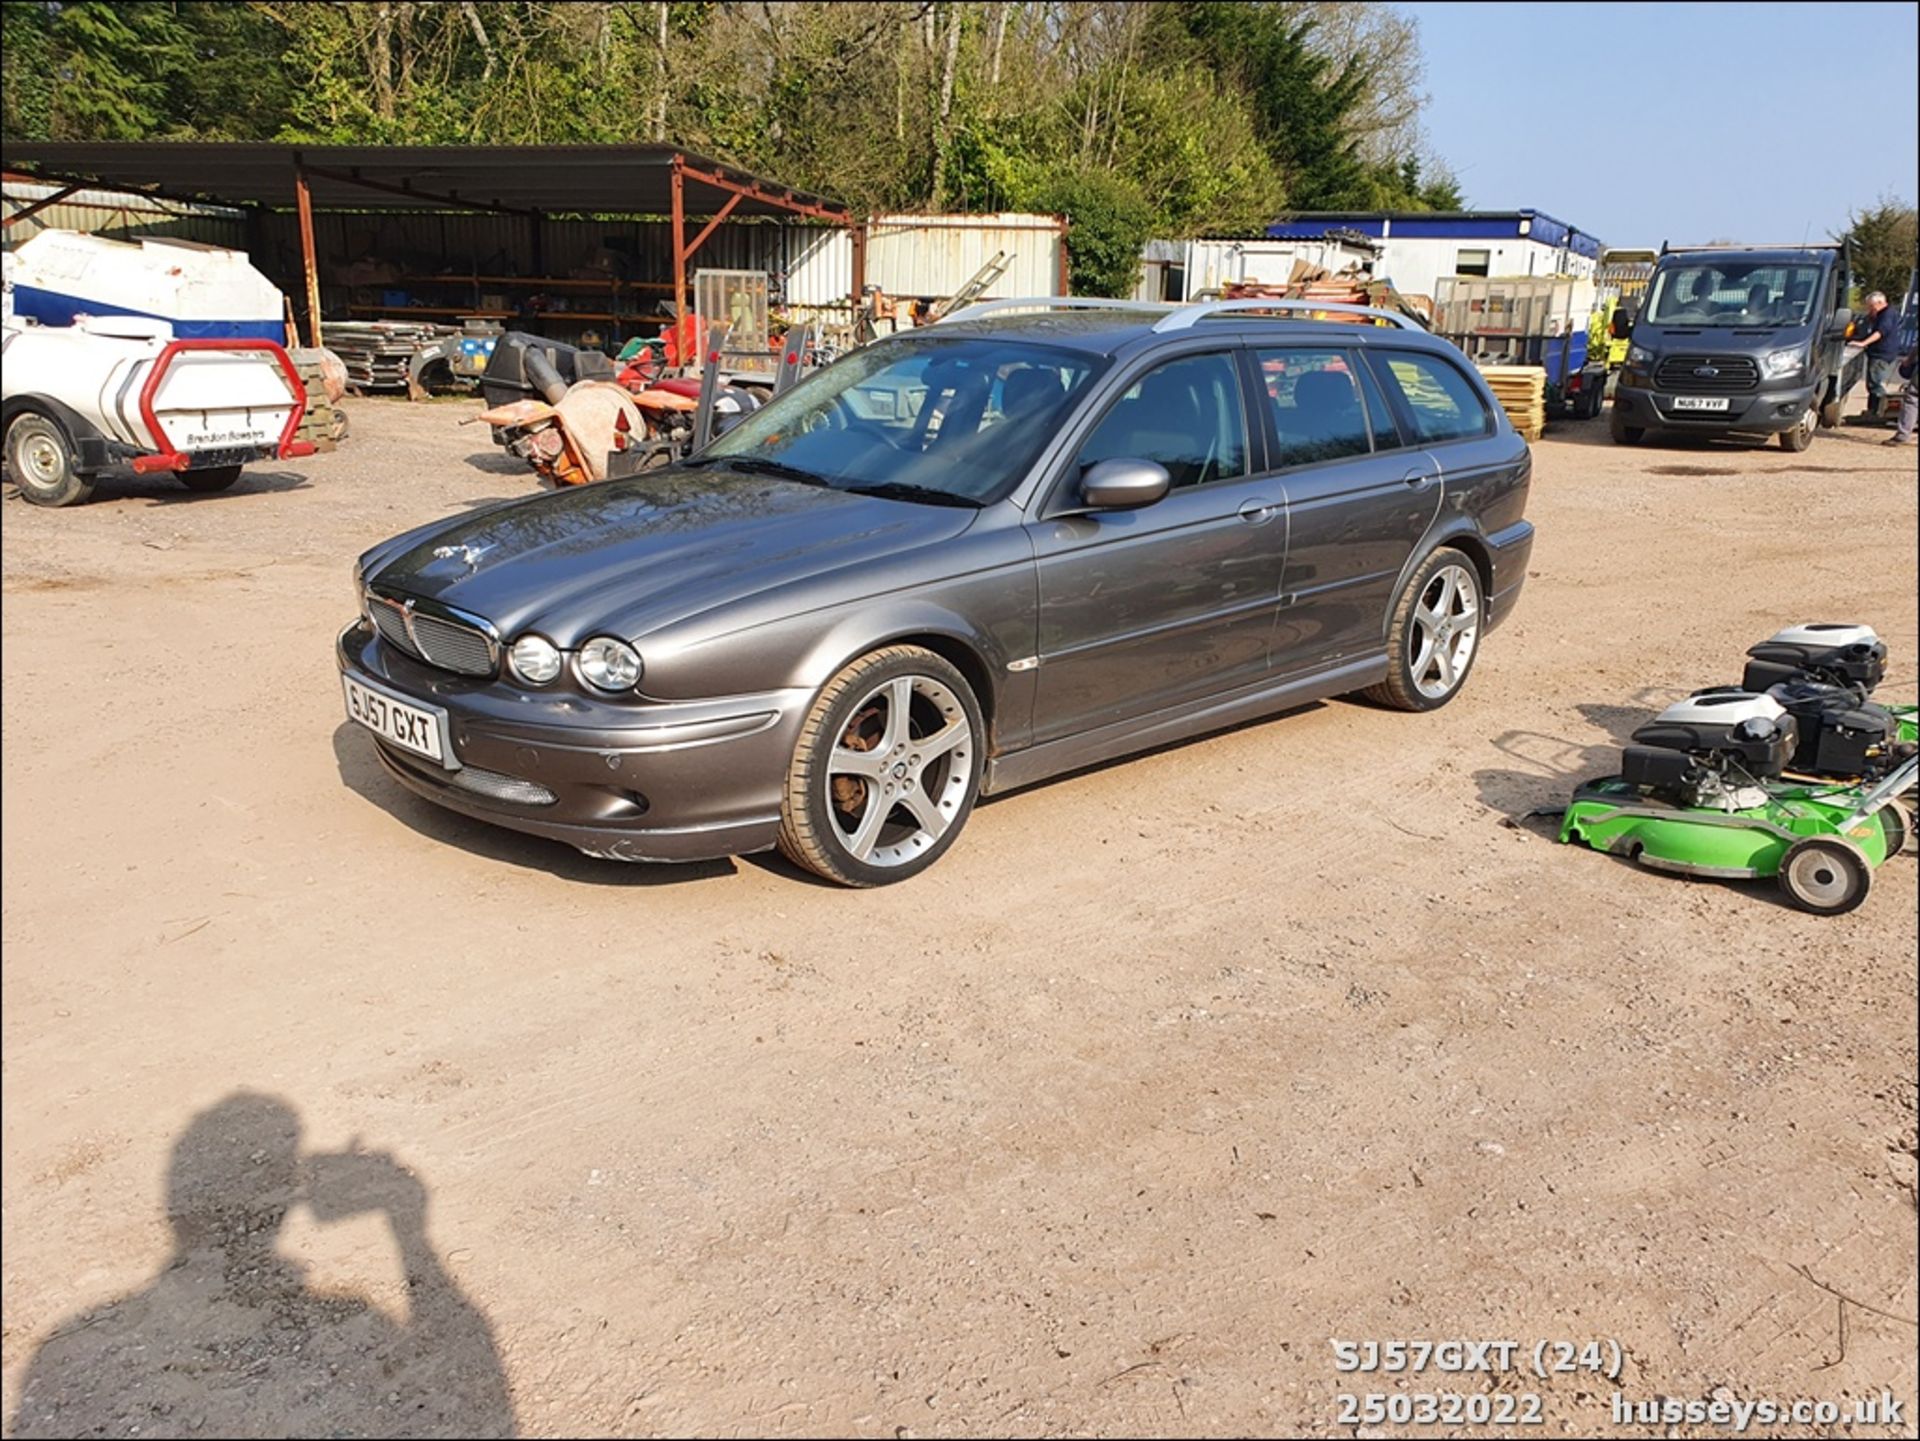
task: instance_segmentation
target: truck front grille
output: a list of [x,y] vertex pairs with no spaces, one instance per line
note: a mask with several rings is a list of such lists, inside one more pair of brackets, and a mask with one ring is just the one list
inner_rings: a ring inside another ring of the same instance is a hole
[[1674,355],[1662,360],[1656,369],[1655,384],[1660,391],[1687,394],[1722,394],[1754,391],[1758,384],[1758,366],[1752,358],[1742,356]]

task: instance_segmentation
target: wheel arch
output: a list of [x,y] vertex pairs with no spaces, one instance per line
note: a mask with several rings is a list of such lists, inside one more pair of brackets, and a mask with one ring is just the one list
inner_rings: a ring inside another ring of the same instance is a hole
[[844,649],[817,679],[816,688],[824,687],[832,677],[864,655],[892,646],[916,646],[941,657],[958,670],[974,694],[990,737],[996,722],[997,698],[993,668],[975,640],[957,628],[908,628],[874,634],[869,640]]
[[1414,550],[1396,581],[1391,601],[1381,619],[1380,633],[1383,643],[1392,629],[1394,615],[1411,580],[1438,549],[1449,548],[1461,551],[1473,564],[1484,602],[1491,602],[1493,577],[1491,552],[1478,532],[1463,524],[1459,528],[1434,534],[1427,542]]
[[83,444],[91,440],[104,447],[107,438],[83,416],[56,398],[43,394],[30,392],[7,397],[0,405],[0,441],[16,419],[27,414],[37,414],[57,424],[65,434],[76,474],[90,474],[96,468],[83,461]]

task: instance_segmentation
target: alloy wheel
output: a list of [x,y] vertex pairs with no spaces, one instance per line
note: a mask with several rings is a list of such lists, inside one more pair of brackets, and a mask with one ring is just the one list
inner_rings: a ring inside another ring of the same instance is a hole
[[976,759],[971,726],[959,697],[941,681],[921,674],[886,679],[859,701],[828,755],[826,779],[833,834],[850,857],[880,868],[905,864],[934,846],[959,815],[967,800]]
[[1414,625],[1409,636],[1411,678],[1418,692],[1430,699],[1439,700],[1451,694],[1465,674],[1477,643],[1481,620],[1476,578],[1463,566],[1450,564],[1438,569],[1425,584],[1414,610]]

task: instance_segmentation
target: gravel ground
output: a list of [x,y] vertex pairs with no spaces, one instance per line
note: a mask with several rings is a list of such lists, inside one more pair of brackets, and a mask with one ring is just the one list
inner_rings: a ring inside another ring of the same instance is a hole
[[[4,504],[4,1409],[13,1435],[1348,1434],[1341,1392],[1540,1394],[1546,1434],[1616,1434],[1608,1400],[1899,1397],[1916,1432],[1916,865],[1889,863],[1864,909],[1833,921],[1799,915],[1764,886],[1687,882],[1555,843],[1529,812],[1603,769],[1637,720],[1687,689],[1738,678],[1743,648],[1791,621],[1868,620],[1893,647],[1892,695],[1920,677],[1915,457],[1860,429],[1824,434],[1805,455],[1726,444],[1614,449],[1601,422],[1560,424],[1536,449],[1534,578],[1458,703],[1424,718],[1333,702],[992,801],[925,878],[877,893],[827,889],[764,857],[685,868],[622,867],[437,812],[391,785],[343,716],[330,649],[359,549],[408,525],[529,489],[458,403],[356,402],[339,452],[259,471],[218,497],[130,479],[71,512]],[[1341,1376],[1332,1339],[1617,1340],[1623,1374]]]

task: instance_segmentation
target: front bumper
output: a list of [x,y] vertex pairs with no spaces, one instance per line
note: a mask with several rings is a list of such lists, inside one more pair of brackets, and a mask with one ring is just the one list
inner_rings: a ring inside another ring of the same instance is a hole
[[1625,424],[1638,428],[1709,432],[1779,433],[1796,427],[1815,400],[1816,384],[1810,381],[1766,386],[1756,392],[1719,397],[1729,400],[1728,410],[1706,412],[1677,410],[1673,404],[1679,392],[1664,392],[1638,380],[1632,373],[1623,372],[1614,394],[1613,405]]
[[[804,691],[779,691],[697,702],[613,703],[559,690],[550,693],[456,675],[427,666],[384,643],[364,620],[343,629],[335,647],[339,670],[407,700],[446,711],[453,769],[365,735],[391,776],[417,795],[460,814],[574,846],[589,855],[629,861],[691,861],[770,849],[778,834],[782,794],[796,739],[811,696]],[[552,798],[534,802],[509,797],[541,793]]]

